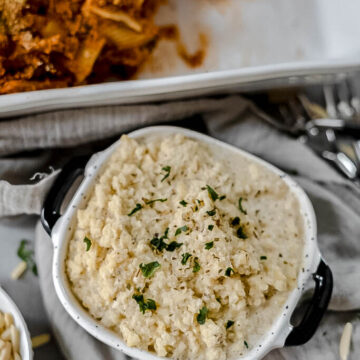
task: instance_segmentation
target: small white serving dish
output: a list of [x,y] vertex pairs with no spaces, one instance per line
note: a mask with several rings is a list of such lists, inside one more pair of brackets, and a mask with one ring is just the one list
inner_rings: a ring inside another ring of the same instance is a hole
[[0,311],[4,313],[11,313],[14,319],[14,323],[20,334],[20,354],[23,360],[33,360],[33,353],[31,340],[29,332],[27,326],[23,317],[20,311],[14,302],[6,292],[0,286]]
[[[259,359],[273,349],[285,346],[300,345],[309,340],[316,330],[330,300],[332,288],[332,278],[331,271],[322,259],[317,244],[316,220],[313,208],[307,196],[294,180],[280,170],[268,163],[246,152],[203,134],[182,128],[167,126],[147,127],[133,132],[128,135],[136,139],[180,133],[211,146],[213,150],[223,154],[222,156],[239,154],[265,167],[282,178],[299,201],[301,213],[304,219],[305,237],[304,253],[302,254],[304,271],[300,271],[298,275],[298,286],[292,291],[283,307],[283,311],[274,322],[268,332],[241,360]],[[137,359],[148,360],[156,360],[163,359],[152,353],[127,346],[118,335],[107,329],[94,319],[90,315],[80,304],[71,291],[65,272],[65,261],[67,250],[67,246],[73,231],[77,208],[81,208],[86,202],[92,190],[92,186],[102,170],[103,166],[116,148],[121,139],[102,152],[95,155],[86,167],[89,158],[76,158],[65,167],[56,180],[48,194],[42,213],[42,222],[46,230],[51,236],[54,247],[53,266],[53,278],[57,295],[65,309],[78,324],[100,341]],[[316,285],[312,300],[304,315],[303,320],[295,328],[290,322],[291,316],[303,293],[305,285],[313,277]],[[62,216],[60,210],[63,199],[76,178],[83,173],[84,178]]]

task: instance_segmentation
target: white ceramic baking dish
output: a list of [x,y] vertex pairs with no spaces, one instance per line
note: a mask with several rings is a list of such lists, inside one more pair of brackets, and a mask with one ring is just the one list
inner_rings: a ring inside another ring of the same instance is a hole
[[[282,178],[299,201],[305,228],[305,240],[304,253],[302,254],[304,271],[300,271],[298,275],[298,286],[291,293],[284,305],[282,313],[278,316],[265,336],[242,358],[247,360],[260,358],[273,349],[285,346],[302,344],[309,340],[314,333],[326,309],[331,296],[332,286],[332,278],[331,271],[322,259],[317,244],[316,221],[312,205],[303,190],[287,175],[270,164],[246,152],[205,135],[182,128],[166,126],[147,127],[133,132],[128,135],[135,139],[157,136],[165,136],[176,133],[181,133],[211,146],[212,150],[224,154],[240,154],[262,165]],[[65,309],[78,324],[99,340],[112,347],[118,349],[135,358],[146,360],[159,360],[160,358],[151,353],[134,348],[128,347],[118,335],[104,327],[90,316],[74,296],[71,291],[65,272],[65,261],[69,239],[74,231],[76,212],[77,208],[84,206],[92,190],[92,187],[110,156],[119,144],[120,140],[104,151],[93,156],[87,166],[88,158],[84,157],[74,159],[62,171],[50,190],[44,203],[42,214],[42,222],[46,230],[51,236],[54,248],[53,267],[53,278],[57,295]],[[295,327],[291,325],[290,320],[293,312],[304,290],[304,286],[312,277],[315,282],[315,291],[311,302],[304,314],[301,323]],[[74,181],[80,175],[84,175],[83,180],[70,201],[64,213],[60,216],[60,209],[64,198]]]
[[6,292],[0,287],[0,311],[4,313],[9,313],[13,315],[14,323],[20,334],[20,354],[23,360],[33,360],[33,353],[31,340],[29,332],[25,321],[20,311],[14,302]]
[[174,44],[164,41],[160,42],[152,57],[138,75],[137,80],[119,81],[61,89],[45,90],[6,95],[0,95],[0,117],[23,115],[35,112],[57,109],[100,105],[142,103],[229,92],[254,90],[293,85],[303,85],[325,81],[333,81],[340,76],[360,69],[360,29],[358,18],[360,11],[360,2],[356,0],[251,0],[229,0],[223,1],[201,0],[168,0],[168,4],[161,7],[156,20],[160,24],[174,23],[178,25],[187,48],[192,52],[198,48],[198,36],[201,32],[206,35],[208,44],[206,57],[202,66],[194,69],[185,66],[178,56]]

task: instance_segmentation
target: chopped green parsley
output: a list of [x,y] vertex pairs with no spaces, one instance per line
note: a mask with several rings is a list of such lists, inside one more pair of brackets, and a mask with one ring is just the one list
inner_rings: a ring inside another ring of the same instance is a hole
[[156,310],[157,308],[156,304],[154,300],[150,299],[145,300],[143,295],[141,294],[135,294],[131,297],[138,303],[140,311],[144,314],[146,310]]
[[143,265],[142,262],[139,266],[141,270],[144,277],[147,278],[148,278],[154,275],[155,271],[162,266],[156,261]]
[[260,260],[267,260],[267,256],[260,256]]
[[231,224],[232,226],[236,226],[240,224],[240,218],[238,217],[236,217],[231,220]]
[[145,202],[146,205],[148,205],[152,204],[156,202],[163,202],[167,201],[167,198],[161,199],[160,198],[158,199],[150,200]]
[[244,232],[242,227],[239,227],[236,233],[238,238],[245,239],[247,239],[247,235]]
[[153,249],[158,251],[161,252],[165,249],[167,248],[167,244],[164,240],[163,241],[164,237],[159,237],[161,238],[155,237],[150,241],[150,245]]
[[199,263],[198,262],[198,258],[196,257],[195,256],[193,268],[193,273],[194,273],[198,272],[201,268]]
[[208,230],[211,231],[213,230],[214,226],[215,225],[211,224],[209,225],[208,226]]
[[184,253],[183,255],[182,253],[182,258],[181,263],[182,265],[186,265],[186,264],[188,260],[192,255],[189,253]]
[[171,167],[170,166],[166,166],[162,168],[162,172],[163,170],[165,173],[162,179],[161,178],[161,182],[162,182],[169,177],[171,169]]
[[171,241],[173,242],[169,242],[171,243],[167,245],[166,250],[170,252],[172,252],[183,245],[183,243],[178,243],[175,241]]
[[208,314],[208,310],[206,306],[203,306],[200,310],[196,318],[198,323],[201,325],[205,324],[206,319]]
[[214,201],[216,201],[219,197],[215,190],[208,185],[206,185],[206,187],[208,191],[209,197]]
[[235,271],[230,267],[228,267],[225,272],[225,275],[229,277],[231,276],[231,272],[235,273]]
[[225,199],[226,199],[226,195],[223,195],[219,197],[220,202],[221,201]]
[[188,226],[184,225],[183,227],[177,228],[176,233],[175,231],[175,236],[176,236],[180,234],[182,233],[180,232],[186,232],[188,230]]
[[249,348],[248,344],[244,339],[244,344],[247,349]]
[[228,329],[234,325],[234,321],[230,320],[228,320],[226,324],[226,329]]
[[210,250],[214,245],[214,244],[213,240],[212,242],[209,242],[205,244],[205,248],[206,250]]
[[156,236],[150,241],[150,247],[154,250],[159,251],[157,252],[162,252],[164,249],[170,252],[172,252],[183,245],[182,243],[177,243],[176,241],[172,241],[169,245],[164,240],[164,239],[168,239],[168,236],[169,228],[166,228],[166,229],[163,236],[159,238],[160,237]]
[[243,199],[244,198],[240,197],[238,203],[239,210],[244,214],[246,215],[247,213],[247,211],[243,208],[242,203]]
[[207,211],[207,214],[210,216],[214,216],[216,213],[216,209],[214,208],[213,210]]
[[187,206],[187,202],[184,200],[183,200],[179,202],[183,207],[186,207]]
[[38,276],[37,266],[33,257],[34,253],[34,251],[30,249],[26,249],[29,242],[28,240],[21,240],[17,253],[18,257],[27,263],[27,267],[31,269],[34,275]]
[[91,240],[87,237],[85,236],[83,240],[84,243],[86,243],[86,251],[89,251],[92,245],[92,244]]
[[143,207],[141,204],[137,203],[135,208],[128,214],[128,216],[132,216],[134,214],[138,211],[142,209]]

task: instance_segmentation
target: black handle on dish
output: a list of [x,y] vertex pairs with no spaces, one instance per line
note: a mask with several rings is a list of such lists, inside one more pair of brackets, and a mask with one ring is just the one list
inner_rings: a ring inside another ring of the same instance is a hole
[[41,221],[44,228],[50,236],[53,227],[61,215],[60,211],[62,203],[67,193],[78,176],[83,175],[85,167],[89,159],[89,156],[81,156],[79,157],[75,157],[66,164],[54,182],[47,195],[44,202],[41,214]]
[[311,339],[317,329],[322,318],[326,310],[331,297],[333,285],[333,280],[332,273],[330,269],[322,259],[315,274],[313,274],[313,278],[316,284],[314,293],[311,301],[300,324],[292,329],[285,342],[285,346],[291,346],[304,344]]

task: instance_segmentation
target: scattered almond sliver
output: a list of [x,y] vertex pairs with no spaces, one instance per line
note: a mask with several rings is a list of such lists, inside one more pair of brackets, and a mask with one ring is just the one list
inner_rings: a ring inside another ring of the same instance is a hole
[[33,349],[44,345],[49,342],[51,337],[50,334],[46,333],[44,334],[43,334],[36,336],[31,339],[32,343],[32,347]]
[[18,330],[14,324],[13,316],[8,313],[2,313],[0,310],[0,360],[21,360],[21,356],[19,355],[20,343],[20,335]]
[[352,324],[348,322],[345,326],[340,340],[339,350],[340,358],[342,360],[347,360],[348,358],[350,348],[352,332]]
[[11,274],[11,278],[14,280],[16,280],[20,278],[26,270],[27,268],[27,263],[25,261],[21,261],[14,269]]

